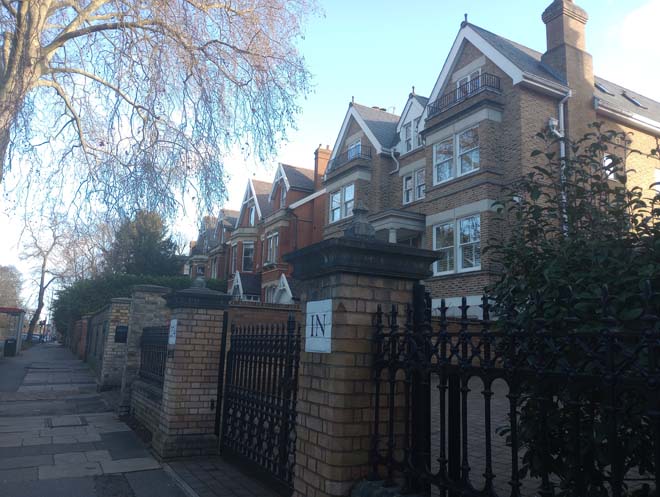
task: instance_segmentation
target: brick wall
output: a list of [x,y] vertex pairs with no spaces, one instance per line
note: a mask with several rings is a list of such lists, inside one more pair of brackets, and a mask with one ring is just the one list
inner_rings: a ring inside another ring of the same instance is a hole
[[140,366],[140,345],[143,329],[150,326],[168,326],[170,319],[170,309],[166,307],[163,296],[171,291],[168,287],[150,285],[138,285],[133,288],[128,321],[128,331],[121,385],[121,392],[118,410],[120,414],[126,414],[132,402],[131,395],[133,382],[137,377]]
[[122,378],[126,349],[126,344],[115,342],[115,334],[118,326],[128,326],[130,299],[126,298],[111,299],[111,303],[90,317],[88,323],[89,346],[87,350],[87,361],[95,372],[98,388],[102,390],[120,387]]
[[162,388],[140,380],[137,380],[132,383],[130,403],[130,415],[138,421],[142,425],[153,435],[158,432],[160,426],[162,393]]

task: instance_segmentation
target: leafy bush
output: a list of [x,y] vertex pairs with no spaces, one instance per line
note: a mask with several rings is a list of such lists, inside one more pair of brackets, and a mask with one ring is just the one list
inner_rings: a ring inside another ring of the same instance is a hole
[[[164,286],[170,288],[174,291],[191,287],[192,280],[187,276],[160,276],[121,274],[105,275],[97,278],[79,281],[57,292],[53,305],[53,319],[58,331],[66,335],[70,325],[84,315],[93,313],[109,303],[112,298],[125,297],[131,297],[132,286],[146,284]],[[210,279],[205,281],[207,288],[219,291],[227,291],[226,281]]]
[[[538,135],[544,149],[535,151],[532,156],[545,158],[545,164],[537,167],[512,187],[499,207],[506,234],[505,239],[493,240],[488,248],[502,269],[501,279],[488,290],[494,299],[496,312],[502,317],[497,325],[504,329],[534,330],[541,321],[545,330],[559,330],[569,322],[572,330],[597,334],[602,331],[604,318],[609,318],[625,332],[645,330],[650,326],[641,317],[651,309],[655,315],[660,314],[660,295],[648,289],[660,289],[660,194],[647,199],[642,188],[629,186],[626,165],[631,154],[642,154],[631,149],[628,135],[613,131],[602,131],[600,124],[593,124],[593,131],[576,142],[568,144],[569,158],[563,161],[557,156],[558,141],[544,132]],[[540,385],[522,384],[519,406],[518,435],[523,454],[522,472],[539,478],[546,469],[560,478],[559,495],[607,495],[611,476],[608,456],[613,448],[609,435],[611,417],[597,392],[582,392],[577,396],[567,388],[539,394]],[[617,430],[623,466],[622,474],[637,470],[642,477],[653,471],[652,435],[644,400],[631,395],[622,401]],[[579,445],[589,454],[582,454],[582,468],[575,466],[575,423],[581,426]],[[649,495],[649,486],[639,485],[627,487],[625,495]],[[575,470],[586,478],[586,488],[575,490]],[[585,350],[575,350],[575,357],[565,357],[568,365],[584,357]],[[656,149],[647,154],[649,161],[659,153]],[[547,422],[538,423],[542,415]]]

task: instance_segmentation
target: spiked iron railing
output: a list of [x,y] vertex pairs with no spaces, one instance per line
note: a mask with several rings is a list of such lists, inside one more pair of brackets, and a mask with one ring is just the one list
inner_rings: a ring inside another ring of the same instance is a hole
[[380,306],[374,318],[374,401],[370,480],[385,480],[385,486],[403,485],[403,490],[424,495],[487,496],[556,495],[557,489],[566,497],[590,495],[655,495],[660,483],[660,320],[656,314],[658,295],[647,289],[639,298],[639,317],[623,321],[612,314],[612,300],[605,288],[588,321],[578,317],[579,299],[569,301],[574,312],[562,320],[548,321],[543,317],[546,303],[539,296],[535,304],[539,317],[524,329],[503,315],[498,322],[490,320],[490,300],[482,298],[481,320],[471,319],[465,297],[460,308],[460,317],[450,319],[444,299],[431,320],[429,298],[417,294],[414,305],[402,311],[394,305],[387,313]]
[[140,363],[139,376],[144,379],[162,386],[164,380],[165,367],[167,357],[168,327],[145,327],[142,334],[140,348]]

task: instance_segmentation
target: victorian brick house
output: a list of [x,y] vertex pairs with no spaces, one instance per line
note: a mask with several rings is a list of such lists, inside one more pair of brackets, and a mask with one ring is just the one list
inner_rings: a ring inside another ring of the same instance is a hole
[[238,216],[238,211],[222,209],[218,217],[206,216],[202,219],[198,239],[190,244],[190,253],[184,271],[193,278],[201,276],[207,279],[212,278],[226,280],[228,272],[228,262],[227,243],[234,227]]
[[[448,298],[450,304],[457,304],[460,295],[467,295],[469,304],[477,304],[484,287],[496,278],[495,268],[488,254],[482,252],[482,242],[501,231],[491,207],[506,186],[522,176],[542,159],[532,159],[531,152],[540,145],[533,137],[542,129],[552,129],[557,136],[582,137],[592,122],[603,121],[605,128],[631,133],[632,148],[647,152],[656,147],[660,131],[660,104],[593,74],[592,58],[586,50],[585,27],[588,18],[586,12],[569,0],[555,0],[541,16],[546,26],[547,46],[545,53],[538,52],[464,21],[428,99],[411,93],[400,117],[380,109],[351,103],[340,130],[324,180],[329,202],[324,237],[341,236],[350,221],[355,204],[364,204],[379,239],[437,250],[438,259],[426,284],[435,299]],[[640,155],[629,158],[629,181],[644,188],[659,179],[659,162]]]
[[322,184],[331,149],[319,147],[315,152],[314,169],[306,169],[283,164],[278,165],[273,181],[270,182],[248,179],[240,211],[223,211],[216,224],[212,218],[204,218],[198,239],[191,251],[189,262],[191,277],[198,275],[228,280],[228,291],[235,299],[271,303],[289,304],[295,300],[295,283],[291,278],[292,267],[283,261],[283,256],[287,253],[322,240],[326,208],[326,195]]

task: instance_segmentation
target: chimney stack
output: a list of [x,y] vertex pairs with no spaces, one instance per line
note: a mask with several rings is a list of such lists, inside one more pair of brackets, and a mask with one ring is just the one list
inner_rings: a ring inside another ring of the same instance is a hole
[[546,26],[547,49],[542,58],[542,62],[551,68],[571,88],[572,96],[567,103],[567,130],[572,138],[578,138],[588,131],[585,124],[596,120],[593,104],[594,78],[592,57],[586,50],[586,24],[588,20],[588,16],[585,10],[578,6],[571,0],[554,0],[543,13],[542,19]]
[[323,176],[325,173],[332,151],[327,144],[324,149],[320,143],[318,147],[315,151],[314,172],[314,187],[316,191],[322,188]]

